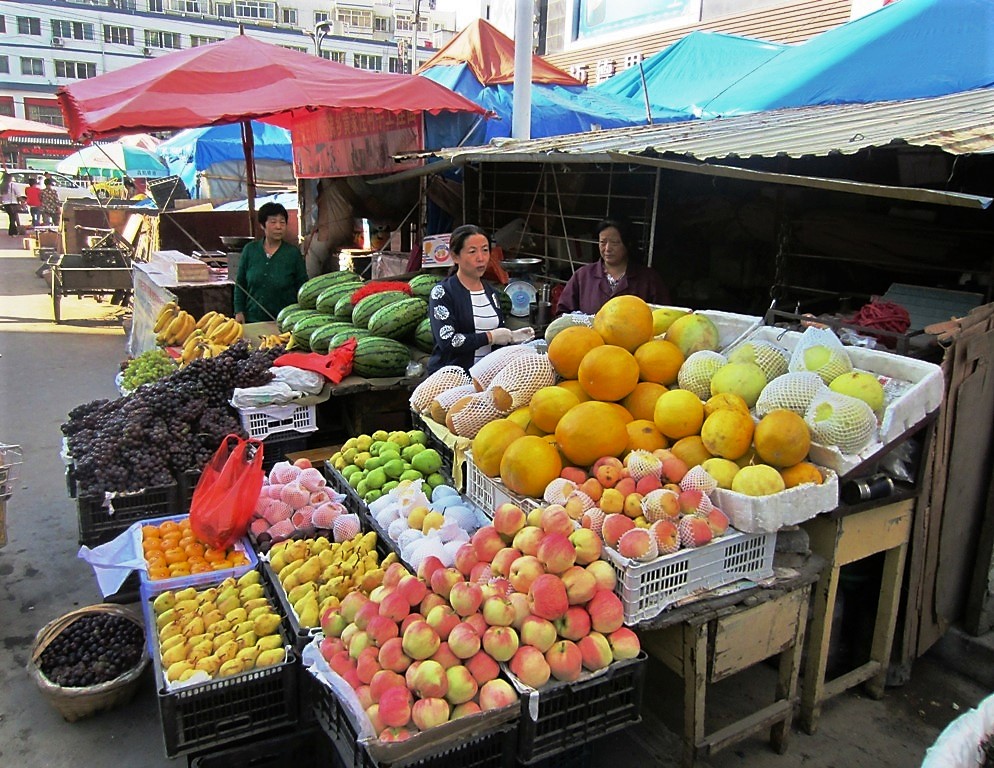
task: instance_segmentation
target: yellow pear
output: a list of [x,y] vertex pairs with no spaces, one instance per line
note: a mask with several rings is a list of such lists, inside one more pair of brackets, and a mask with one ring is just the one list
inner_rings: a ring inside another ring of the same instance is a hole
[[255,659],[255,664],[256,668],[262,668],[275,665],[283,662],[286,658],[285,649],[281,647],[268,650],[261,651]]
[[185,659],[173,663],[166,669],[166,679],[170,682],[176,682],[180,680],[182,675],[186,672],[194,669],[193,664]]
[[245,663],[242,659],[232,658],[223,662],[220,667],[217,674],[218,677],[227,677],[239,674],[245,670]]
[[272,634],[260,637],[256,644],[260,651],[260,652],[278,648],[282,649],[283,643],[282,637],[278,634]]

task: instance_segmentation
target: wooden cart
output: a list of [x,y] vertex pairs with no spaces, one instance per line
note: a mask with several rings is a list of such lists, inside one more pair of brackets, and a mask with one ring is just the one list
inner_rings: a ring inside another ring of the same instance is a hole
[[68,295],[101,297],[109,295],[111,302],[125,306],[130,301],[132,290],[132,271],[129,258],[117,248],[89,249],[88,253],[63,255],[51,264],[51,293],[55,323],[61,323],[61,298]]

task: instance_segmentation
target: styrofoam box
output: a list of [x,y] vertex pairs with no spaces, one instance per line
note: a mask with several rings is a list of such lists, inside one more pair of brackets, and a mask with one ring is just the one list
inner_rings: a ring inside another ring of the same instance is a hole
[[763,318],[756,316],[713,310],[695,310],[690,308],[650,304],[653,309],[660,308],[675,309],[707,317],[714,323],[719,333],[719,341],[718,350],[725,354],[728,348],[750,334],[762,325]]
[[[809,456],[811,461],[819,466],[831,468],[843,476],[921,422],[941,405],[944,389],[944,378],[940,367],[935,364],[884,351],[846,345],[845,349],[855,369],[891,379],[893,386],[885,387],[885,408],[879,423],[878,437],[857,454],[844,454],[836,447],[812,443]],[[778,344],[792,352],[803,334],[763,325],[742,341],[763,340]],[[888,394],[888,389],[896,391],[896,395]]]
[[773,532],[784,526],[797,524],[824,512],[830,511],[838,507],[839,491],[838,475],[830,469],[819,467],[825,479],[821,484],[805,483],[772,495],[755,497],[720,488],[709,494],[713,501],[729,518],[733,527],[741,531],[752,533]]
[[623,558],[615,549],[605,546],[601,556],[613,566],[617,576],[615,591],[621,599],[624,607],[624,621],[626,625],[653,618],[670,605],[695,592],[713,589],[743,579],[757,581],[772,576],[776,533],[745,533],[730,529],[726,534],[699,548],[686,549],[642,563]]

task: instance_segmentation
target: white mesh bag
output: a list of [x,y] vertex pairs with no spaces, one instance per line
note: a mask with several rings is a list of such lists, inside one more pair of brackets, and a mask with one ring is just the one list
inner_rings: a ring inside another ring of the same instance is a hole
[[755,405],[756,415],[761,418],[773,410],[784,409],[790,410],[804,416],[814,397],[830,390],[818,374],[811,372],[792,372],[776,378],[764,387]]
[[544,491],[543,498],[548,504],[554,504],[565,505],[567,498],[577,487],[575,483],[565,478],[559,477],[549,482]]
[[493,396],[493,401],[497,408],[506,413],[530,403],[532,396],[541,388],[554,385],[556,381],[556,374],[551,362],[546,355],[526,354],[513,358],[494,378],[489,388]]
[[870,443],[876,434],[877,426],[875,414],[868,404],[856,398],[826,390],[813,399],[804,418],[811,432],[813,441],[826,445],[836,445],[844,454],[856,454]]
[[735,347],[728,355],[728,362],[751,362],[757,365],[763,372],[768,382],[788,372],[788,362],[790,355],[786,349],[772,342],[756,339],[758,340],[747,341]]
[[632,451],[625,457],[624,464],[633,479],[637,482],[645,477],[650,476],[660,479],[662,471],[662,460],[652,453],[645,450],[637,449]]
[[424,413],[429,407],[433,399],[442,392],[454,387],[472,383],[471,378],[467,372],[459,366],[452,365],[443,367],[431,374],[414,389],[410,398],[410,406],[418,413]]
[[829,329],[809,327],[801,336],[792,354],[788,367],[790,372],[810,371],[818,374],[827,385],[836,377],[852,370],[853,366],[848,354],[838,337]]
[[478,392],[488,388],[494,379],[506,365],[519,356],[538,354],[535,348],[527,345],[510,345],[492,351],[470,367],[469,372]]
[[441,424],[445,423],[448,410],[455,402],[469,394],[475,393],[476,389],[472,383],[467,383],[446,390],[440,393],[432,400],[429,408],[431,417],[437,422]]
[[495,406],[491,391],[485,391],[466,396],[455,403],[450,407],[446,416],[446,424],[450,431],[457,435],[468,438],[474,438],[481,428],[488,423],[504,416],[507,412],[501,410]]
[[689,355],[681,366],[678,375],[678,384],[680,388],[690,391],[705,401],[711,397],[710,383],[714,373],[728,362],[724,355],[710,350],[700,350]]
[[702,491],[706,494],[713,492],[717,487],[717,482],[702,466],[698,465],[689,469],[685,476],[680,480],[679,485],[682,490],[698,490]]

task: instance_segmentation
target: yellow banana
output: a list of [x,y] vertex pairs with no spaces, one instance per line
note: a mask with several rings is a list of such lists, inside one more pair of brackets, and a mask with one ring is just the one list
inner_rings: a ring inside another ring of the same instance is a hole
[[218,312],[206,325],[204,329],[208,336],[210,336],[223,324],[228,321],[228,317]]
[[220,341],[227,345],[233,344],[243,336],[244,330],[242,324],[233,320],[229,330]]
[[187,337],[183,344],[183,354],[186,355],[187,351],[193,348],[198,341],[205,338],[205,334],[201,329],[195,328]]
[[164,330],[166,345],[174,345],[185,323],[184,311],[180,311]]
[[213,318],[219,314],[213,310],[206,313],[197,321],[196,326],[197,329],[204,330]]
[[158,333],[164,330],[173,319],[179,310],[178,305],[174,302],[169,302],[162,308],[157,316],[153,329],[153,333]]
[[223,338],[230,330],[231,324],[235,322],[232,318],[225,318],[224,322],[207,331],[208,338],[214,341],[218,341]]
[[188,312],[181,312],[180,317],[182,321],[172,340],[172,345],[182,345],[195,328],[196,321]]

